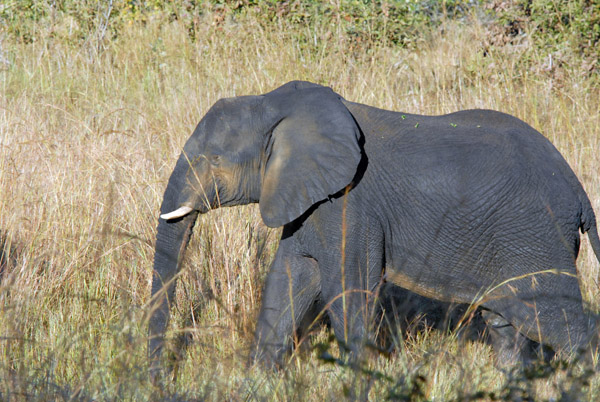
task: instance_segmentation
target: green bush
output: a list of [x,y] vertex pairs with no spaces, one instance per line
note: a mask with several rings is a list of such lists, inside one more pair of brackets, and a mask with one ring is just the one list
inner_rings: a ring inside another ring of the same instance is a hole
[[49,26],[51,34],[57,34],[57,24],[64,24],[66,16],[70,25],[67,30],[71,39],[86,41],[91,36],[100,34],[111,37],[117,36],[124,23],[144,22],[151,18],[182,19],[189,28],[190,35],[195,35],[200,16],[207,11],[215,14],[216,24],[248,14],[261,15],[264,25],[284,20],[294,25],[323,26],[334,27],[360,44],[380,42],[404,45],[412,43],[417,39],[423,27],[436,25],[447,16],[464,16],[478,1],[471,0],[453,0],[389,1],[343,0],[336,4],[311,0],[304,0],[283,2],[272,0],[212,0],[206,1],[184,0],[165,1],[157,0],[114,0],[103,2],[92,0],[58,2],[47,0],[33,0],[19,1],[13,0],[0,7],[0,21],[7,32],[25,42],[35,41]]
[[485,8],[491,11],[492,22],[503,27],[503,34],[509,38],[524,34],[532,38],[534,46],[546,48],[550,51],[576,51],[588,56],[598,56],[600,33],[600,3],[592,0],[512,0],[506,1],[458,0],[417,0],[413,1],[397,0],[342,0],[336,3],[311,0],[282,1],[270,0],[172,0],[113,0],[101,2],[94,0],[68,0],[59,2],[47,0],[10,0],[0,7],[0,25],[7,34],[27,43],[37,40],[40,35],[58,36],[73,41],[101,40],[117,37],[124,24],[145,23],[150,19],[179,20],[188,27],[189,35],[194,39],[203,15],[211,13],[215,25],[233,22],[250,14],[263,24],[286,23],[298,28],[295,32],[309,42],[315,30],[325,30],[349,40],[354,48],[366,49],[375,44],[408,46],[417,44],[427,29],[437,28],[445,19],[466,18],[472,13]]
[[593,0],[512,0],[501,2],[490,2],[489,8],[493,10],[498,22],[506,28],[507,34],[514,36],[521,34],[527,34],[531,39],[535,47],[545,49],[549,52],[573,51],[586,56],[600,57],[599,49],[600,35],[600,3]]

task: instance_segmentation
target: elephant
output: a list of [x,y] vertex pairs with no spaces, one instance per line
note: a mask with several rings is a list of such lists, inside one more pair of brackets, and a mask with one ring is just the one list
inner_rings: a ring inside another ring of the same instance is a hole
[[293,81],[262,95],[251,95],[220,99],[209,109],[187,141],[169,179],[162,202],[156,236],[152,290],[155,306],[149,317],[148,351],[151,368],[158,370],[177,274],[197,216],[219,207],[258,203],[262,220],[269,228],[283,227],[278,247],[266,278],[251,356],[266,366],[282,366],[293,337],[318,309],[325,309],[337,341],[352,355],[358,355],[369,338],[372,310],[379,286],[388,282],[432,299],[453,303],[468,303],[482,310],[497,355],[522,359],[522,343],[531,340],[568,354],[596,345],[595,321],[583,302],[575,266],[582,233],[587,233],[597,259],[600,254],[596,218],[586,192],[564,158],[545,136],[515,117],[493,110],[467,110],[439,116],[427,116],[384,110],[346,100],[330,88],[305,81]]

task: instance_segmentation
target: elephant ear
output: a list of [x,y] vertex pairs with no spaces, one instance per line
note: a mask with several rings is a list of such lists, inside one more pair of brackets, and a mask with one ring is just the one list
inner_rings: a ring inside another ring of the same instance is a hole
[[285,84],[266,94],[267,97],[274,97],[278,95],[288,94],[289,95],[294,92],[301,90],[308,89],[320,89],[324,90],[329,89],[331,92],[331,89],[327,87],[321,85],[306,81],[301,81],[297,80],[295,81],[291,81]]
[[341,97],[328,88],[306,82],[291,82],[264,96],[268,114],[278,116],[278,123],[272,131],[268,143],[266,167],[263,174],[260,201],[260,209],[263,220],[268,227],[279,227],[297,219],[316,203],[337,193],[351,183],[356,174],[362,155],[359,143],[360,131],[353,117],[341,101]]

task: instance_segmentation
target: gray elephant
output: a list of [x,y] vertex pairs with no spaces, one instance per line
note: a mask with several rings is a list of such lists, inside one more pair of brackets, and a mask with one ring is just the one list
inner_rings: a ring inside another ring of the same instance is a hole
[[388,282],[431,298],[456,303],[473,303],[483,309],[494,345],[500,353],[520,357],[520,346],[527,338],[568,354],[595,342],[594,326],[583,306],[575,265],[580,243],[579,231],[587,233],[597,258],[600,252],[595,216],[586,193],[565,160],[545,137],[515,117],[489,110],[468,110],[441,116],[427,116],[398,113],[347,101],[329,88],[296,80],[261,96],[243,96],[219,100],[202,119],[184,147],[164,193],[156,240],[152,294],[157,303],[149,322],[149,354],[153,368],[157,368],[169,316],[169,301],[173,299],[174,279],[198,215],[222,206],[258,203],[264,224],[283,228],[278,250],[268,273],[255,334],[253,357],[267,364],[280,364],[293,336],[318,308],[325,308],[337,339],[356,353],[369,336],[370,311],[379,285]]

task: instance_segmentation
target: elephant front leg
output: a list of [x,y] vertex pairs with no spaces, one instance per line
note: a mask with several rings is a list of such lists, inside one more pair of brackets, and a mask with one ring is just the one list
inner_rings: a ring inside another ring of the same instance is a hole
[[[348,353],[351,359],[358,359],[364,348],[365,343],[370,340],[372,319],[375,311],[375,302],[377,290],[381,282],[381,262],[372,260],[368,262],[357,256],[357,258],[348,258],[347,262],[339,261],[321,270],[322,282],[322,297],[328,309],[328,314],[333,330],[342,350]],[[368,255],[365,253],[360,256]]]
[[372,297],[369,297],[366,290],[356,287],[349,287],[345,289],[341,287],[330,287],[327,292],[326,300],[329,300],[326,305],[328,309],[328,314],[334,333],[342,351],[349,354],[352,359],[357,358],[362,351],[364,345],[368,340],[369,329],[368,327],[371,322],[372,311]]
[[294,335],[303,330],[300,326],[307,323],[305,318],[318,299],[320,291],[320,279],[318,267],[315,260],[289,252],[289,247],[282,241],[268,275],[263,295],[263,299],[256,330],[254,348],[250,358],[261,362],[267,366],[281,366],[285,352],[291,348]]

